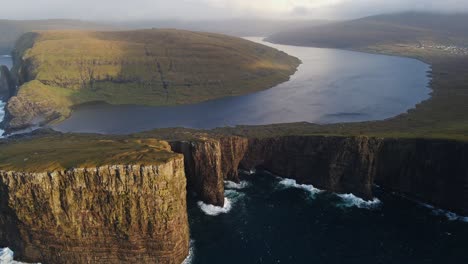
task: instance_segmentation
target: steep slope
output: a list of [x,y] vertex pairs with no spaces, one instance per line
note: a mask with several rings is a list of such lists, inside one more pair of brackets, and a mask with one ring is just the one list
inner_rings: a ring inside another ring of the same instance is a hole
[[16,45],[14,71],[18,77],[20,86],[16,96],[10,99],[7,108],[7,128],[14,129],[57,119],[63,119],[69,115],[72,106],[88,102],[101,101],[113,104],[162,105],[188,104],[228,96],[240,95],[266,89],[285,81],[294,73],[300,61],[280,51],[242,39],[223,35],[175,30],[140,30],[119,32],[53,31],[25,34]]
[[465,26],[468,22],[468,14],[449,15],[439,14],[409,12],[409,13],[392,14],[373,16],[349,21],[337,22],[321,25],[295,29],[277,33],[272,35],[269,40],[276,43],[310,46],[344,48],[358,48],[364,46],[380,44],[410,44],[429,45],[433,44],[442,45],[461,45],[466,46],[468,38],[468,31]]
[[10,141],[7,145],[1,144],[0,164],[0,246],[8,246],[13,249],[19,259],[30,262],[55,263],[181,263],[189,252],[189,235],[186,202],[186,180],[184,170],[183,156],[172,152],[168,144],[157,140],[130,140],[84,136],[55,135],[42,137],[36,140]]

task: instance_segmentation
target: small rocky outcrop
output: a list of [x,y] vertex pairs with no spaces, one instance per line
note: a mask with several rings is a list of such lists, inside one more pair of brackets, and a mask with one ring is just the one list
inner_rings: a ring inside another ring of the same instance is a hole
[[12,96],[14,95],[15,89],[15,84],[14,80],[11,75],[10,71],[7,66],[3,65],[0,65],[0,99],[7,99]]
[[12,248],[21,260],[31,262],[54,263],[165,263],[180,264],[188,254],[189,246],[189,234],[186,205],[186,183],[182,156],[179,155],[163,164],[150,166],[130,165],[103,166],[95,168],[81,168],[43,173],[27,173],[8,171],[0,171],[0,243],[5,244]]

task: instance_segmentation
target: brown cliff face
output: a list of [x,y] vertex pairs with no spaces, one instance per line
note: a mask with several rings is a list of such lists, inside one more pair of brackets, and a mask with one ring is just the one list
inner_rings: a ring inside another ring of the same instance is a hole
[[260,167],[283,177],[294,179],[300,184],[311,184],[318,188],[339,193],[352,193],[365,199],[372,199],[373,171],[374,158],[379,146],[378,141],[363,137],[350,138],[334,137],[291,136],[287,137],[260,139],[252,139],[249,143],[249,148],[241,164],[242,168],[249,169]]
[[231,136],[233,137],[223,137],[219,139],[221,147],[221,156],[223,179],[235,182],[239,182],[239,175],[238,171],[240,163],[244,157],[248,149],[249,143],[248,139],[246,138]]
[[178,141],[170,143],[173,151],[184,155],[184,159],[187,178],[188,190],[196,193],[203,202],[219,206],[224,206],[224,183],[221,160],[221,149],[219,140],[209,139],[199,139],[201,140],[189,141]]
[[405,139],[385,139],[383,143],[376,160],[375,183],[389,190],[396,191],[415,199],[434,205],[441,208],[450,210],[464,215],[468,215],[468,143],[463,142],[439,140]]
[[34,173],[0,172],[0,222],[2,227],[0,233],[0,242],[11,247],[22,260],[31,262],[58,263],[181,263],[188,254],[189,235],[186,205],[186,183],[182,155],[163,164],[151,166],[123,165],[76,169],[46,173]]
[[[237,168],[248,170],[259,168],[264,169],[283,177],[294,179],[301,184],[311,184],[321,189],[339,193],[352,193],[364,199],[373,199],[372,186],[377,184],[384,188],[401,193],[412,198],[468,216],[468,143],[439,140],[397,139],[382,139],[363,137],[290,136],[266,138],[245,138],[234,136],[226,136],[210,140],[219,143],[219,147],[201,147],[195,143],[184,142],[185,150],[181,151],[180,145],[175,151],[185,153],[190,168],[198,168],[196,174],[187,169],[188,173],[198,185],[204,185],[206,178],[213,179],[209,188],[200,186],[194,189],[198,192],[207,192],[211,195],[201,194],[202,197],[217,197],[203,200],[204,202],[218,205],[224,191],[220,184],[222,179],[239,182]],[[182,143],[172,142],[172,147]],[[220,155],[221,168],[218,167]],[[204,151],[211,151],[211,153],[200,153]]]

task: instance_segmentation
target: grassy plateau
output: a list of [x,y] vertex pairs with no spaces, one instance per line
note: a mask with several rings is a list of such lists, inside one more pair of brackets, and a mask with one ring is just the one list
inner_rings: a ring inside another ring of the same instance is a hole
[[158,106],[196,103],[217,98],[246,94],[270,88],[289,79],[300,63],[298,59],[290,56],[283,52],[239,38],[216,34],[166,29],[103,32],[83,31],[49,31],[24,34],[18,42],[14,54],[18,60],[14,70],[19,77],[20,87],[17,96],[11,99],[7,109],[12,119],[12,127],[16,126],[27,125],[42,116],[46,120],[54,119],[60,120],[68,116],[73,106],[86,103],[99,101],[114,104],[129,104]]

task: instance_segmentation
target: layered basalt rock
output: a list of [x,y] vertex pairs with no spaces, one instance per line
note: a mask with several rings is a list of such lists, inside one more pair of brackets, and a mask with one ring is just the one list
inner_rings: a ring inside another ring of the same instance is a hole
[[366,199],[373,199],[372,191],[375,157],[380,145],[378,141],[364,137],[349,138],[335,137],[323,137],[292,136],[276,138],[256,139],[250,140],[248,150],[241,163],[242,168],[249,170],[258,167],[265,169],[277,175],[295,180],[302,184],[311,184],[318,188],[339,193],[352,193]]
[[204,147],[195,141],[175,142],[171,143],[174,151],[184,153],[187,167],[197,168],[196,173],[188,168],[187,173],[198,186],[193,190],[201,196],[204,202],[218,205],[225,190],[221,186],[222,180],[239,181],[237,169],[251,170],[257,168],[264,169],[282,177],[294,179],[301,184],[311,184],[318,188],[339,193],[352,193],[366,200],[373,199],[373,186],[376,184],[386,189],[403,194],[414,199],[429,203],[468,216],[468,144],[464,142],[426,139],[389,139],[362,137],[287,136],[264,138],[245,138],[237,136],[223,136],[210,138],[211,149]]
[[181,263],[189,253],[189,234],[186,205],[186,183],[182,156],[179,155],[163,164],[149,166],[131,165],[103,166],[99,167],[74,169],[44,173],[26,173],[7,171],[0,171],[0,224],[0,243],[10,246],[21,260],[30,262],[59,263]]
[[205,138],[192,141],[175,141],[170,143],[173,151],[184,155],[184,159],[186,171],[188,187],[189,190],[195,192],[203,202],[219,206],[224,206],[224,180],[222,166],[221,144],[218,140]]
[[375,166],[375,183],[383,187],[388,190],[398,192],[417,200],[434,205],[437,207],[456,212],[463,215],[468,216],[468,143],[455,141],[428,139],[385,139],[376,157]]

